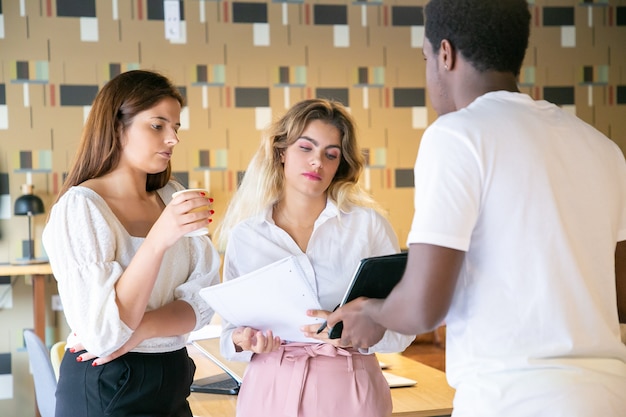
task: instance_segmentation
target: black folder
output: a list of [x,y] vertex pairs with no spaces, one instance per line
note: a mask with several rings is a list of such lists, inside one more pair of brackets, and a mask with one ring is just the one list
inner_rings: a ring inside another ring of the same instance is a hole
[[[345,304],[352,300],[362,296],[370,298],[386,298],[395,286],[401,279],[405,271],[408,253],[404,252],[396,254],[366,258],[361,260],[354,274],[346,292],[340,304],[340,306]],[[343,327],[343,322],[338,322],[329,332],[329,337],[332,339],[340,338]]]

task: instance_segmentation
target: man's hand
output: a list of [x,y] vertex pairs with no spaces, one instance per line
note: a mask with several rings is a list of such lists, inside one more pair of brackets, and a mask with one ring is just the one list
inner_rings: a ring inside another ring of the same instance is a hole
[[338,322],[343,321],[343,326],[342,335],[340,341],[340,346],[352,346],[356,348],[366,349],[372,346],[382,339],[386,329],[370,318],[371,314],[381,306],[383,300],[371,299],[364,297],[360,297],[339,308],[328,316],[327,322],[329,327],[335,326]]

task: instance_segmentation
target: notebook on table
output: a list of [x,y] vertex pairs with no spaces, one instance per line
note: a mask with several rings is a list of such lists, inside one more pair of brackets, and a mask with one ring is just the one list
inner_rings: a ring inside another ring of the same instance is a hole
[[390,388],[395,388],[408,387],[416,385],[417,381],[409,378],[394,374],[390,372],[386,371],[382,371],[383,375],[385,378]]

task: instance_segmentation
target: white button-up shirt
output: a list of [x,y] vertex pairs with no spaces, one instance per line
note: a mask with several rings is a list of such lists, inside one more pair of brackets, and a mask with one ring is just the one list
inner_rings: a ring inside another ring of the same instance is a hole
[[[223,279],[228,281],[289,256],[297,256],[304,270],[305,276],[315,290],[322,308],[331,312],[340,302],[351,278],[361,259],[368,257],[385,255],[399,252],[397,237],[388,221],[373,209],[358,207],[354,207],[348,212],[341,212],[329,199],[327,205],[316,221],[305,254],[287,232],[277,226],[272,218],[271,206],[263,215],[243,221],[232,230],[229,236],[224,261]],[[414,340],[415,335],[403,335],[388,330],[381,341],[369,349],[369,353],[378,352],[401,352]],[[222,320],[223,330],[221,344],[222,354],[229,359],[245,361],[251,358],[252,352],[236,352],[232,339],[232,333],[236,326]]]

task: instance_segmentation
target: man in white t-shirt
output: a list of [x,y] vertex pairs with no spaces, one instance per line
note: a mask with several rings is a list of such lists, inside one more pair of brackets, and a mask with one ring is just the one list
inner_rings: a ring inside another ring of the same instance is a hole
[[341,320],[345,323],[341,342],[367,348],[379,339],[384,328],[410,334],[420,334],[436,328],[444,319],[447,325],[447,376],[456,391],[453,416],[626,416],[626,347],[620,340],[620,321],[626,323],[626,163],[618,146],[588,124],[547,101],[536,100],[518,91],[517,80],[528,43],[530,16],[526,0],[431,0],[425,8],[425,39],[423,49],[429,98],[440,117],[424,132],[415,166],[415,213],[408,238],[409,256],[404,278],[386,300],[359,299],[334,312],[327,321],[330,326]]

